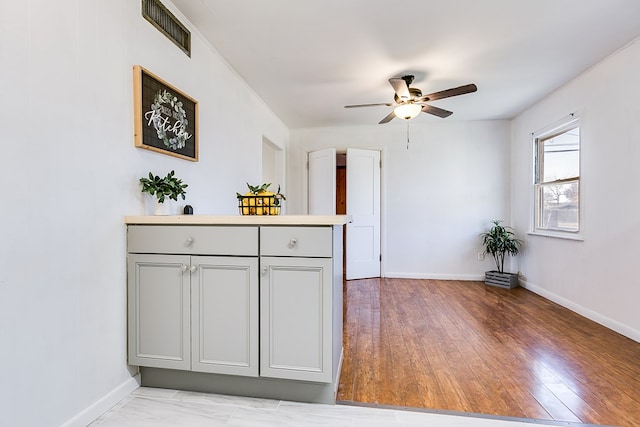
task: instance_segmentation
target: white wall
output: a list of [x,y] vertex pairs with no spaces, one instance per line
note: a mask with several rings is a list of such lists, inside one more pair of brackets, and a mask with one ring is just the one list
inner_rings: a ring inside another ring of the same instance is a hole
[[435,121],[420,117],[410,122],[410,142],[407,150],[407,128],[405,122],[397,121],[382,125],[291,130],[288,165],[289,175],[287,201],[290,213],[306,213],[306,156],[308,152],[333,146],[340,151],[349,147],[382,150],[383,167],[382,176],[382,211],[383,233],[382,237],[383,275],[389,277],[436,278],[477,280],[483,277],[485,271],[492,268],[492,260],[477,261],[477,252],[482,251],[479,236],[494,218],[509,221],[510,129],[508,121],[481,121],[477,122]]
[[[123,216],[146,213],[146,201],[139,191],[138,178],[150,171],[162,175],[173,169],[188,185],[187,202],[193,205],[197,213],[236,214],[235,192],[245,189],[245,181],[258,182],[261,178],[261,153],[263,137],[284,148],[288,143],[288,129],[282,124],[194,31],[192,57],[184,54],[140,16],[140,0],[83,1],[73,0],[3,1],[0,16],[0,118],[3,148],[0,158],[2,197],[0,220],[0,425],[31,426],[86,425],[91,416],[136,385],[126,364],[125,231]],[[133,147],[133,98],[132,65],[139,64],[200,101],[200,162],[194,163]]]
[[638,188],[640,174],[640,41],[636,41],[550,95],[517,117],[513,122],[512,168],[513,184],[512,195],[514,224],[523,231],[530,228],[532,166],[532,133],[579,109],[583,109],[581,135],[582,140],[581,193],[585,206],[583,213],[584,241],[573,241],[529,235],[526,239],[526,250],[518,257],[519,267],[525,276],[527,287],[640,342],[640,317],[637,312],[640,293],[637,264],[640,257],[640,194]]

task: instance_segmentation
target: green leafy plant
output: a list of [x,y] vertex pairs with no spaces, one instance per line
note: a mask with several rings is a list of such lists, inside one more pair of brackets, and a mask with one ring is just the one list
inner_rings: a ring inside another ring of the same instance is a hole
[[269,186],[270,187],[271,183],[264,183],[259,186],[254,186],[248,183],[246,183],[249,190],[245,195],[243,195],[237,192],[236,193],[238,200],[242,200],[246,196],[258,195],[263,196],[275,196],[275,205],[278,206],[280,205],[279,199],[286,200],[286,197],[280,192],[281,188],[279,184],[278,187],[277,192],[273,193],[268,191]]
[[516,238],[512,227],[501,225],[501,220],[493,220],[493,226],[486,232],[481,234],[482,242],[485,249],[484,254],[491,254],[495,261],[497,269],[500,273],[504,273],[504,262],[506,254],[513,256],[517,255],[523,244],[522,240]]
[[183,184],[182,180],[175,177],[175,173],[173,169],[165,178],[153,175],[150,171],[148,178],[144,177],[139,180],[142,185],[142,191],[156,197],[159,203],[163,203],[167,197],[170,199],[177,201],[180,195],[184,201],[186,193],[185,189],[189,184]]

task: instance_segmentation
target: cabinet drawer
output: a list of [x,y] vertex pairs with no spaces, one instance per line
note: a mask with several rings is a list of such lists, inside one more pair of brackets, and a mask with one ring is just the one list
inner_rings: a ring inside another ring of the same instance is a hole
[[332,227],[292,227],[264,226],[260,228],[260,254],[264,256],[290,256],[313,257],[332,257]]
[[136,225],[129,226],[127,236],[128,242],[128,253],[155,253],[178,254],[258,256],[258,226],[249,227],[237,226],[196,226]]

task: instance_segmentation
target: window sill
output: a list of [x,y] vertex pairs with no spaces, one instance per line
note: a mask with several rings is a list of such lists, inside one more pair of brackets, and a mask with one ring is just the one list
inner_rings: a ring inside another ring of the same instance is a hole
[[536,236],[557,238],[561,239],[579,241],[584,241],[584,237],[583,234],[579,233],[565,232],[549,230],[540,230],[536,231],[530,231],[526,234]]

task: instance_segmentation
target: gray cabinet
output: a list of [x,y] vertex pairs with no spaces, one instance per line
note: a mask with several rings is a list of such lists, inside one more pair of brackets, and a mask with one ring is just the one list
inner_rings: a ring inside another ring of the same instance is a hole
[[175,369],[190,369],[191,362],[190,343],[190,279],[187,273],[190,262],[190,256],[175,256],[140,254],[130,254],[128,261],[128,312],[129,322],[128,341],[129,363],[135,365]]
[[[260,368],[261,376],[268,377],[329,383],[333,381],[340,355],[334,358],[334,336],[339,337],[338,347],[341,351],[342,325],[342,282],[339,278],[334,285],[333,227],[265,227],[260,228],[261,278],[260,306],[261,310],[261,357]],[[340,302],[336,307],[333,294],[340,295]],[[336,317],[340,318],[338,332],[334,323]],[[334,317],[335,310],[340,312]]]
[[183,388],[190,384],[195,389],[278,398],[325,402],[334,401],[342,355],[342,225],[297,226],[293,225],[205,225],[129,224],[128,229],[128,323],[129,363],[143,367],[142,380],[145,385]]
[[[129,252],[128,269],[128,341],[129,364],[141,366],[251,376],[258,376],[258,286],[257,227],[180,227],[130,226],[128,233]],[[256,256],[176,255],[180,253],[229,253],[229,246],[238,255],[252,254]],[[231,238],[245,237],[237,245],[225,245],[225,240]]]
[[331,318],[331,258],[295,258],[260,257],[264,272],[261,276],[261,375],[267,377],[326,382],[331,382]]
[[243,257],[219,257],[193,256],[191,265],[196,267],[191,280],[191,371],[253,376],[258,376],[258,259]]

